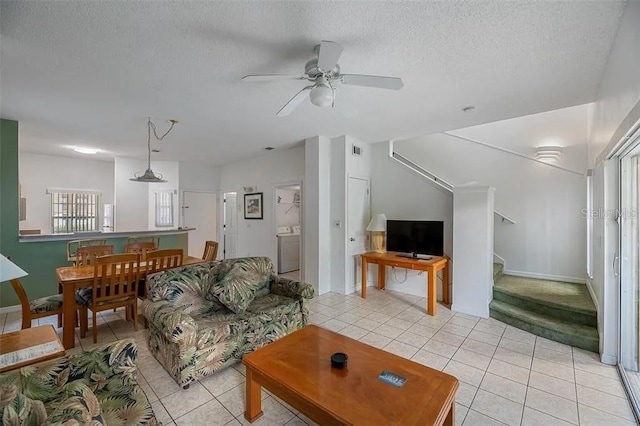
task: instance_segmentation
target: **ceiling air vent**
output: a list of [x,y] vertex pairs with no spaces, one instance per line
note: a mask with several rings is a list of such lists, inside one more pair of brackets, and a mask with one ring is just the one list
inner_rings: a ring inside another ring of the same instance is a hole
[[353,146],[352,144],[352,154],[355,156],[361,156],[362,154],[362,149],[361,147],[354,144]]

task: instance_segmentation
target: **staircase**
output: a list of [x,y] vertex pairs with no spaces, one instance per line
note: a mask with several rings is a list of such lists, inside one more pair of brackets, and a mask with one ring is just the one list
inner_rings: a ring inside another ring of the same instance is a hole
[[518,328],[555,341],[594,352],[599,351],[599,338],[597,330],[597,312],[585,284],[579,284],[518,277],[503,274],[503,265],[494,263],[494,277],[493,300],[490,305],[490,316]]

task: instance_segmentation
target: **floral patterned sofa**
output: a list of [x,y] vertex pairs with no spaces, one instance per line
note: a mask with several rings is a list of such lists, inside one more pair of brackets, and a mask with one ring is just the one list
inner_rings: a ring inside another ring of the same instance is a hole
[[159,425],[148,399],[136,381],[137,347],[132,339],[124,339],[92,350],[9,372],[0,375],[0,418],[4,425],[141,425]]
[[265,257],[251,257],[209,262],[181,267],[150,275],[147,279],[147,297],[142,306],[142,313],[148,321],[148,337],[149,349],[181,387],[187,388],[189,384],[241,360],[244,355],[301,328],[308,323],[309,313],[306,300],[314,297],[314,290],[311,285],[277,277],[274,273],[271,261]]

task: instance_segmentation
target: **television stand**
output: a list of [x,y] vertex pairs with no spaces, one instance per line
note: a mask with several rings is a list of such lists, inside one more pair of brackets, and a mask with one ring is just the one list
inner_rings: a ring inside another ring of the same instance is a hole
[[414,253],[401,253],[396,256],[401,257],[412,259],[426,260],[430,260],[434,257],[433,256]]
[[370,252],[361,254],[361,297],[366,298],[367,286],[367,264],[378,264],[377,288],[383,291],[386,285],[386,267],[394,267],[426,272],[426,287],[427,303],[426,310],[429,315],[436,315],[437,301],[437,273],[442,269],[443,295],[443,301],[446,305],[451,303],[451,291],[449,280],[449,263],[447,258],[442,256],[433,256],[428,260],[417,259],[410,255],[399,256],[401,253],[393,252],[380,253],[376,252]]

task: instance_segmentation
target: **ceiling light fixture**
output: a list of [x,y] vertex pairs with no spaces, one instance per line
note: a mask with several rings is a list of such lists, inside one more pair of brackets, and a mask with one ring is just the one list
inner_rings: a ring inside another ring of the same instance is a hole
[[148,130],[148,139],[147,143],[148,149],[148,159],[147,170],[142,174],[135,174],[133,178],[130,178],[130,181],[140,182],[155,183],[162,183],[167,181],[162,179],[162,175],[154,173],[151,168],[151,131],[153,130],[154,137],[159,141],[162,141],[169,133],[173,129],[174,125],[179,122],[176,120],[169,120],[170,126],[168,130],[161,136],[158,136],[155,125],[149,117],[147,122]]
[[549,145],[541,146],[536,148],[535,156],[536,160],[550,163],[554,163],[558,161],[562,154],[563,150],[561,146]]
[[315,105],[319,107],[323,107],[332,106],[334,99],[334,92],[329,82],[326,77],[319,77],[314,88],[309,92],[310,101]]
[[79,153],[91,155],[96,154],[100,151],[98,149],[85,147],[76,146],[72,148],[74,151]]

